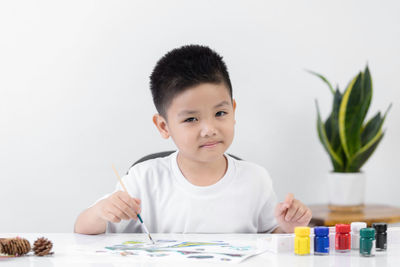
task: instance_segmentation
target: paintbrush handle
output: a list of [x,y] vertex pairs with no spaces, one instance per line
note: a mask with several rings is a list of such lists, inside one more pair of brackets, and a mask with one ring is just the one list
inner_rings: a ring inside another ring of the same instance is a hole
[[[137,214],[137,216],[141,223],[146,233],[149,237],[152,242],[154,243],[153,239],[152,239],[150,234],[141,217],[140,214]],[[129,194],[116,169],[113,164],[112,167],[124,191]]]
[[144,224],[144,223],[140,215],[141,214],[137,214],[137,216],[141,223]]
[[148,235],[149,233],[149,232],[142,219],[140,215],[141,214],[137,214],[137,216],[139,220],[143,226],[143,227],[145,230]]

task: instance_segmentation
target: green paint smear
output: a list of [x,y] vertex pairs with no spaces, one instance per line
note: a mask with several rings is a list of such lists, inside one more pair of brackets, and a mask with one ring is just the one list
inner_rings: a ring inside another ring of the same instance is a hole
[[137,241],[127,241],[122,244],[142,244],[145,242]]

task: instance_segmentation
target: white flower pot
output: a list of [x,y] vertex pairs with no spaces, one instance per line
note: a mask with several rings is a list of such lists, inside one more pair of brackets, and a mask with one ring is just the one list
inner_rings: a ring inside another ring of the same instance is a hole
[[359,210],[363,207],[364,203],[365,189],[366,182],[366,178],[365,174],[361,172],[357,173],[342,173],[332,172],[328,174],[329,198],[329,207],[333,210],[348,210],[355,211]]

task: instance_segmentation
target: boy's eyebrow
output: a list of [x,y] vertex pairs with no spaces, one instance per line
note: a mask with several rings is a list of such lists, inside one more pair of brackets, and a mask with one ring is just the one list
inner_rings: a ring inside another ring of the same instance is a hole
[[184,110],[180,112],[179,111],[178,116],[182,116],[191,115],[198,113],[198,111]]
[[214,108],[222,107],[223,106],[231,104],[227,101],[222,101],[221,103],[217,104]]
[[[179,111],[178,116],[183,116],[197,114],[198,112],[199,111],[191,110],[184,110],[180,112]],[[222,102],[214,106],[214,108],[218,108],[223,106],[231,104],[227,101],[222,101]]]

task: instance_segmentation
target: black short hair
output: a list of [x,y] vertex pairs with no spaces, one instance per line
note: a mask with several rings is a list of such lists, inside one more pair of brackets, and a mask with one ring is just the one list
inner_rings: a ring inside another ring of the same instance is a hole
[[166,118],[167,109],[175,96],[189,88],[204,83],[212,83],[217,84],[224,83],[227,87],[232,99],[232,88],[227,67],[221,56],[207,46],[195,45],[187,45],[172,50],[164,55],[157,63],[150,77],[150,86],[155,106],[159,114]]

